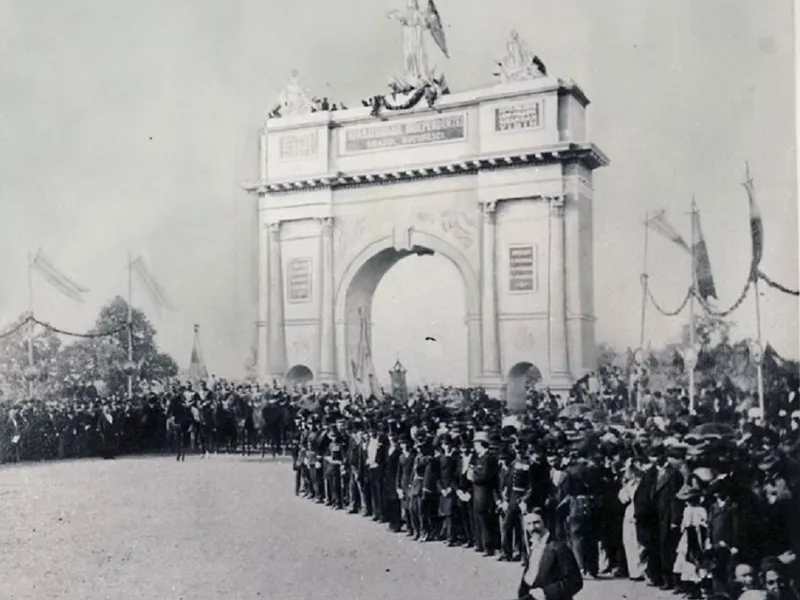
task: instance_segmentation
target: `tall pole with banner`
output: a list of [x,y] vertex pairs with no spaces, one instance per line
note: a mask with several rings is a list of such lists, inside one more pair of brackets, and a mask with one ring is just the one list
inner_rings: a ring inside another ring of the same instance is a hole
[[33,343],[33,339],[35,327],[35,322],[33,321],[34,311],[33,286],[33,278],[32,274],[33,264],[33,260],[29,251],[28,253],[28,283],[29,305],[29,317],[31,320],[29,325],[27,340],[28,366],[25,373],[25,377],[28,383],[27,388],[28,398],[32,400],[34,388],[34,380],[36,376],[34,361]]
[[698,289],[697,285],[696,256],[695,243],[696,245],[695,216],[697,209],[695,201],[693,196],[692,202],[691,219],[691,232],[690,247],[692,251],[691,268],[691,276],[692,286],[689,301],[689,347],[686,352],[684,359],[686,368],[688,372],[689,398],[689,406],[690,414],[695,415],[695,370],[697,363],[697,353],[695,345],[695,295]]
[[132,307],[132,275],[133,263],[131,254],[129,252],[128,261],[128,304],[127,327],[127,361],[125,366],[125,370],[127,375],[127,395],[130,400],[133,396],[133,378],[135,366],[133,359],[132,332],[132,320],[133,316]]

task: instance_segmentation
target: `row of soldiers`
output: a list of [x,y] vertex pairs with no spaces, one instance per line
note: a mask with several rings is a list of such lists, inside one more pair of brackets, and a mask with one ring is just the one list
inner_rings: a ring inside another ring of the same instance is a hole
[[[527,553],[522,524],[522,514],[537,508],[547,514],[553,528],[557,526],[551,472],[542,446],[525,431],[512,438],[498,439],[487,431],[477,431],[470,425],[461,423],[432,432],[421,428],[406,429],[398,422],[349,422],[340,416],[331,415],[323,419],[312,415],[300,422],[300,437],[294,451],[295,493],[340,510],[363,514],[388,525],[390,529],[421,541],[442,541],[450,546],[465,545],[492,557],[499,551],[498,560],[523,560]],[[581,481],[574,486],[593,484]]]

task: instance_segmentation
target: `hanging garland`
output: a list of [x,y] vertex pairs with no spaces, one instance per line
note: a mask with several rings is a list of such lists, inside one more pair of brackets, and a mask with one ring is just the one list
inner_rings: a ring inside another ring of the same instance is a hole
[[0,339],[10,336],[17,332],[33,319],[30,314],[5,331],[0,334]]
[[407,110],[416,106],[421,100],[426,99],[428,105],[431,109],[439,97],[449,93],[443,78],[428,82],[417,88],[410,88],[401,90],[397,84],[393,85],[395,89],[391,94],[385,95],[377,95],[372,97],[368,104],[372,107],[371,116],[378,117],[383,109],[394,111]]
[[773,288],[778,290],[784,293],[795,296],[800,296],[800,291],[796,290],[792,290],[774,281],[761,271],[758,271],[757,276],[768,285]]
[[748,279],[746,284],[738,298],[730,308],[723,311],[719,311],[711,307],[706,300],[696,293],[694,293],[704,310],[713,316],[723,318],[728,316],[740,307],[746,297],[753,279]]
[[128,329],[130,324],[126,323],[116,328],[107,331],[95,333],[79,333],[62,330],[53,326],[48,323],[39,320],[29,316],[29,320],[33,320],[37,324],[49,330],[59,334],[73,337],[88,338],[99,338],[112,336]]
[[655,299],[647,284],[648,276],[647,274],[642,274],[640,280],[644,289],[646,292],[648,297],[654,306],[662,315],[670,317],[679,315],[686,306],[692,294],[692,289],[690,288],[678,308],[673,311],[668,311],[662,308]]

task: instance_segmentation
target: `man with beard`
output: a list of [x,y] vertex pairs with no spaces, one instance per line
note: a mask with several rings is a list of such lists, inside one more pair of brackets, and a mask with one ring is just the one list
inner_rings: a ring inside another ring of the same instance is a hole
[[549,600],[571,600],[583,588],[583,582],[578,565],[571,550],[564,542],[551,539],[542,514],[538,509],[524,516],[524,526],[529,539],[530,554],[523,567],[523,573],[517,595],[518,599]]

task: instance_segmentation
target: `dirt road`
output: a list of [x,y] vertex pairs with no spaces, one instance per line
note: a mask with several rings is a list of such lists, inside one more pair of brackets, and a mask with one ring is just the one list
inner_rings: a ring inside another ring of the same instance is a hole
[[[92,599],[213,600],[220,599],[319,600],[439,600],[508,600],[515,597],[520,565],[499,563],[462,548],[448,548],[438,543],[418,544],[367,519],[295,498],[292,488],[293,474],[289,463],[231,456],[216,456],[206,460],[192,456],[183,464],[166,457],[128,458],[109,461],[93,460],[0,467],[0,598],[4,600],[49,599]],[[587,582],[579,599],[670,598],[642,585],[620,581]]]

